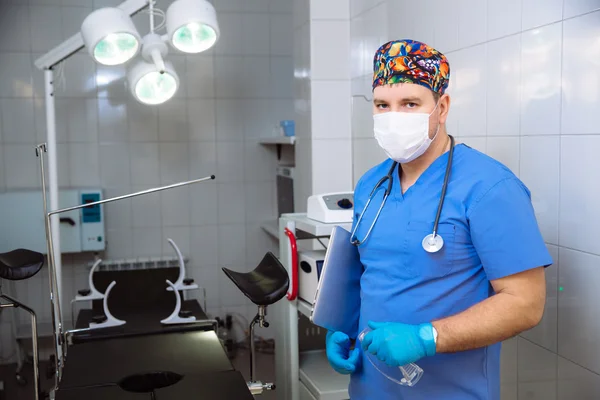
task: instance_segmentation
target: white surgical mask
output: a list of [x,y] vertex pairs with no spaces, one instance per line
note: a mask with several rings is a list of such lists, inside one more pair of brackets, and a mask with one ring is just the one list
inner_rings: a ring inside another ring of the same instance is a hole
[[429,139],[429,118],[437,108],[437,104],[431,114],[423,113],[397,112],[387,112],[374,115],[374,135],[380,147],[385,151],[389,158],[400,163],[407,163],[421,156],[428,148],[434,139]]

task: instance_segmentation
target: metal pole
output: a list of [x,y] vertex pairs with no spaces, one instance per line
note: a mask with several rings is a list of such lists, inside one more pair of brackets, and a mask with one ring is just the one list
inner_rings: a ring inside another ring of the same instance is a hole
[[154,18],[154,0],[149,0],[148,3],[149,7],[150,21],[150,33],[154,33],[155,29]]
[[51,237],[52,237],[50,223],[47,214],[46,183],[43,153],[47,151],[46,144],[41,144],[36,147],[36,154],[40,161],[41,178],[45,228],[47,240],[47,253],[48,267],[52,322],[54,338],[54,346],[56,354],[55,359],[55,381],[54,390],[57,389],[60,378],[60,367],[63,354],[62,349],[62,320],[57,315],[56,296],[57,296],[56,275]]
[[29,312],[31,317],[32,331],[32,342],[33,360],[34,380],[35,400],[39,400],[41,393],[40,377],[39,368],[39,354],[38,343],[37,322],[36,315],[32,310],[27,307],[20,306]]
[[250,382],[252,383],[256,382],[255,375],[255,352],[254,333],[254,329],[256,324],[260,318],[258,312],[252,321],[250,325],[250,333],[249,337],[250,343]]
[[[52,210],[58,209],[59,205],[58,175],[57,158],[56,121],[56,116],[54,90],[54,72],[50,69],[44,70],[45,84],[45,90],[46,112],[47,135],[46,144],[47,144],[48,164],[49,205]],[[54,267],[56,275],[56,279],[55,286],[57,293],[60,293],[62,286],[61,282],[62,270],[62,264],[60,248],[60,227],[58,222],[58,215],[52,220],[52,234],[54,237],[54,250],[57,256],[54,260]],[[62,305],[57,297],[57,306],[62,311]]]
[[32,343],[34,378],[34,399],[39,400],[41,392],[39,368],[39,356],[37,332],[37,319],[34,310],[7,295],[3,294],[0,297],[10,302],[10,303],[0,304],[0,308],[12,307],[17,308],[21,308],[30,314],[31,318],[32,339]]
[[56,210],[49,212],[48,215],[50,216],[71,211],[93,206],[116,201],[153,193],[170,189],[189,185],[210,180],[214,180],[216,176],[212,175],[211,176],[189,181],[181,182],[174,184],[146,190],[125,195],[115,197],[94,202]]

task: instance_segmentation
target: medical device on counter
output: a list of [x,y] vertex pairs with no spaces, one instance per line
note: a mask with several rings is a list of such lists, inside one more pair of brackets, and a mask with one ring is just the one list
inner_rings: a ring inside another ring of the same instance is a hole
[[[313,195],[308,198],[307,205],[307,212],[306,217],[314,221],[321,222],[327,224],[337,224],[352,223],[353,219],[353,211],[354,205],[353,192],[338,192],[333,193]],[[319,271],[320,267],[313,269],[313,276],[309,277],[310,273],[302,272],[301,271],[298,249],[295,235],[290,229],[285,228],[284,233],[288,237],[291,249],[291,257],[292,255],[290,276],[291,280],[290,287],[290,291],[287,295],[288,301],[294,301],[299,295],[301,289],[303,292],[303,299],[312,304],[315,290],[312,286],[318,283],[320,273],[314,273]],[[300,277],[301,273],[306,275],[302,278],[307,283],[302,290],[301,288]],[[316,253],[312,253],[313,258]],[[321,245],[325,246],[322,241]]]
[[325,223],[351,223],[353,219],[353,211],[354,205],[353,192],[340,192],[336,193],[320,194],[309,196],[307,204],[307,217],[314,220]]
[[298,257],[299,267],[298,271],[299,297],[305,301],[312,304],[314,300],[326,253],[326,250],[320,250],[312,251],[308,250],[299,252]]

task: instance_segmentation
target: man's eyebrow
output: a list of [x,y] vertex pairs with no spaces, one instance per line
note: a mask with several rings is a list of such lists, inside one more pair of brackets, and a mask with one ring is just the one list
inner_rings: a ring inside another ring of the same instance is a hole
[[[399,100],[399,102],[420,102],[421,100],[419,97],[411,96],[407,97],[405,97]],[[388,103],[388,101],[386,100],[381,99],[377,98],[374,98],[373,102],[376,103]]]
[[418,97],[414,96],[409,96],[411,97],[406,97],[400,100],[403,102],[418,102],[422,100]]

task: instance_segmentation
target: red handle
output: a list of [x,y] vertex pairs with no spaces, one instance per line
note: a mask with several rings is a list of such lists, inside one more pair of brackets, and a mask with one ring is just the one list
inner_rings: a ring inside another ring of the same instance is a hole
[[288,291],[287,295],[287,299],[291,301],[295,300],[297,298],[298,290],[298,261],[297,246],[296,239],[293,232],[287,228],[285,228],[285,233],[289,239],[291,248],[292,264],[291,290],[291,292]]

